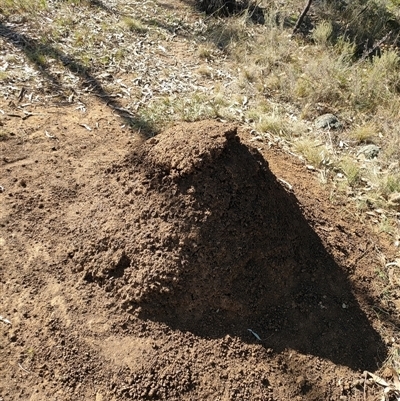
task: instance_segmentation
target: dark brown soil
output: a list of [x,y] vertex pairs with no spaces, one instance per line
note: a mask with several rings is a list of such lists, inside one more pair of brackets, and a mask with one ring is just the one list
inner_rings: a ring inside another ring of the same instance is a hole
[[340,217],[341,205],[333,206],[312,175],[301,164],[277,150],[256,149],[248,144],[245,130],[238,134],[235,126],[209,121],[178,125],[144,143],[112,128],[95,135],[72,131],[51,144],[41,137],[20,144],[17,138],[2,143],[1,177],[5,191],[1,193],[1,220],[0,313],[13,324],[0,323],[0,400],[170,400],[363,400],[362,370],[377,370],[386,358],[386,349],[370,307],[374,295],[368,286],[376,275],[370,263],[376,258],[377,242],[350,214]]
[[[279,351],[289,347],[305,353],[323,357],[355,369],[373,369],[376,365],[375,356],[381,342],[356,302],[346,277],[304,218],[294,195],[286,192],[274,176],[259,152],[240,143],[235,128],[208,122],[200,124],[175,127],[143,145],[123,162],[108,169],[97,184],[92,206],[84,207],[77,223],[71,230],[75,240],[69,252],[73,272],[84,270],[86,281],[98,283],[131,312],[138,311],[140,317],[167,323],[171,327],[204,337],[221,338],[228,334],[247,342],[255,340],[247,328],[258,333],[264,346]],[[353,332],[364,333],[361,337],[348,335]]]

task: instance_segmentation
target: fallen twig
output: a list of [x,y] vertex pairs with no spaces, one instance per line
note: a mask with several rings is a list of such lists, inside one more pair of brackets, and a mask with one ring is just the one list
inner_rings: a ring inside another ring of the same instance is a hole
[[400,383],[397,372],[392,368],[393,379],[394,383],[389,383],[380,377],[368,371],[364,371],[364,375],[365,379],[364,384],[364,401],[365,399],[365,383],[369,375],[372,382],[384,387],[384,395],[382,396],[382,400],[387,400],[392,399],[390,395],[394,396],[396,400],[400,400]]
[[30,371],[25,368],[24,368],[19,362],[18,365],[20,368],[21,369],[27,373],[32,373]]
[[363,393],[364,401],[366,401],[366,386],[367,376],[368,376],[366,371],[364,371],[363,376],[364,376],[364,380]]
[[262,340],[259,335],[252,330],[253,329],[248,329],[248,330],[252,335],[253,333],[253,335],[257,340],[262,341]]
[[22,87],[18,96],[18,102],[20,103],[25,95],[26,91],[26,88],[24,87]]
[[91,127],[90,127],[86,124],[81,124],[83,123],[79,124],[82,128],[83,127],[89,131],[92,131]]
[[367,58],[372,54],[389,38],[392,33],[392,31],[389,31],[382,39],[377,42],[375,42],[373,46],[369,49],[368,48],[366,43],[365,49],[359,61],[360,62],[364,61]]
[[282,183],[291,191],[293,188],[293,186],[286,181],[280,178],[278,178],[278,181]]
[[308,0],[306,5],[303,10],[298,19],[293,30],[293,34],[295,34],[300,27],[303,21],[303,20],[307,13],[312,3],[312,0]]
[[11,321],[10,321],[2,316],[0,316],[0,321],[5,322],[3,323],[10,324],[11,326]]
[[115,107],[112,109],[128,114],[128,115],[133,117],[135,115],[132,113],[128,110],[124,108],[116,107]]
[[31,116],[33,116],[36,114],[28,112],[24,112],[25,114],[26,115],[22,117],[22,120],[25,120]]
[[57,140],[57,137],[48,133],[49,132],[45,131],[46,138],[47,137],[51,139]]

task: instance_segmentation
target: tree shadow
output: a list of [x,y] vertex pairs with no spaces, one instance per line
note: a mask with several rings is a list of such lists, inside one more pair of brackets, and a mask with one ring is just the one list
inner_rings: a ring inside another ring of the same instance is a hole
[[243,0],[239,1],[235,0],[205,0],[199,1],[187,0],[183,0],[183,2],[208,15],[219,17],[227,17],[247,13],[249,20],[257,24],[265,24],[264,9],[258,5],[257,2],[249,0]]
[[161,1],[156,1],[157,4],[162,7],[168,10],[175,10],[175,6],[168,3],[169,2]]
[[[386,348],[378,333],[374,330],[353,294],[344,266],[340,266],[328,252],[318,236],[306,220],[296,197],[281,186],[260,154],[235,140],[231,140],[219,158],[187,175],[178,178],[176,182],[180,195],[194,197],[192,222],[190,215],[185,223],[190,227],[198,227],[196,234],[192,233],[181,250],[181,272],[178,277],[178,284],[170,293],[156,294],[140,305],[140,317],[165,323],[174,329],[191,332],[204,338],[220,338],[228,335],[237,336],[249,343],[259,343],[278,352],[288,348],[330,360],[336,364],[344,365],[356,370],[374,370],[386,358]],[[197,211],[203,212],[207,217],[200,225]]]
[[[398,34],[400,27],[400,22],[393,12],[384,3],[358,1],[346,2],[339,1],[326,3],[317,2],[313,5],[315,14],[319,20],[334,21],[332,25],[333,29],[330,40],[334,43],[344,40],[356,45],[355,58],[365,58],[369,56],[377,55],[376,51],[379,50],[382,44],[391,44],[399,46],[399,38]],[[316,22],[314,17],[313,25],[315,26]]]
[[14,46],[22,51],[30,62],[35,66],[40,73],[49,83],[54,90],[62,89],[63,85],[59,77],[48,70],[44,57],[51,57],[62,63],[62,65],[75,75],[80,78],[80,86],[86,90],[93,94],[122,119],[124,123],[135,129],[139,129],[142,134],[146,137],[154,136],[154,129],[150,123],[135,115],[128,110],[123,108],[120,102],[106,91],[100,81],[91,73],[90,69],[72,57],[62,52],[49,44],[45,44],[24,34],[18,32],[0,22],[0,37],[2,37]]
[[105,4],[104,3],[103,1],[99,0],[89,0],[89,4],[92,6],[99,8],[105,11],[110,14],[114,14],[116,13],[115,10],[114,10]]

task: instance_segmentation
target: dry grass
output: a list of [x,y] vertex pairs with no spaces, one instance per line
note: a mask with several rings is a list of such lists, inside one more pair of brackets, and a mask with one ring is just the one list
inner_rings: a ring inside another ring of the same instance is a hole
[[6,16],[17,14],[28,13],[34,16],[38,12],[46,8],[47,4],[47,0],[3,0],[0,4],[0,12]]
[[122,20],[123,26],[124,26],[131,31],[136,33],[143,34],[147,32],[147,27],[138,19],[130,17],[124,17]]
[[215,51],[215,47],[210,44],[203,44],[199,46],[197,53],[199,58],[207,60],[211,60],[213,58],[213,54]]
[[356,144],[360,144],[373,143],[375,138],[376,140],[379,135],[379,130],[375,122],[368,122],[364,124],[356,126],[348,131],[348,137],[356,142]]
[[305,138],[295,142],[294,147],[295,151],[301,154],[307,161],[309,163],[316,168],[319,168],[330,163],[329,152],[328,148],[319,142],[309,139]]
[[351,187],[355,186],[358,182],[361,176],[361,173],[359,165],[355,159],[348,156],[345,156],[339,163],[339,167],[343,172],[346,178],[348,183]]
[[153,134],[157,133],[173,122],[178,121],[196,121],[221,117],[228,118],[227,112],[224,113],[223,109],[226,104],[219,96],[211,98],[203,93],[196,92],[189,96],[180,98],[174,97],[164,97],[156,99],[148,105],[138,111],[139,118],[146,123],[147,127],[150,128]]
[[9,137],[10,136],[9,132],[5,130],[0,128],[0,141],[6,141]]
[[333,32],[333,27],[331,22],[329,21],[322,21],[315,27],[312,33],[312,37],[316,44],[317,44],[321,46],[328,46],[329,42],[330,39]]

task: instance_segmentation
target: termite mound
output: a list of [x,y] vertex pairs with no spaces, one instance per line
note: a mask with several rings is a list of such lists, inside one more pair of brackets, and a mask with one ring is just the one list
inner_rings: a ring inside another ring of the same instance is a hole
[[[320,239],[304,217],[295,195],[279,182],[260,153],[239,140],[236,126],[210,121],[177,125],[137,147],[120,163],[110,167],[95,185],[95,197],[91,199],[91,206],[81,214],[74,250],[69,254],[73,270],[83,273],[86,281],[103,286],[118,306],[127,309],[140,318],[165,323],[171,327],[209,337],[219,337],[228,334],[251,336],[250,328],[263,339],[267,338],[273,348],[289,347],[335,359],[356,366],[361,339],[349,340],[345,330],[362,328],[367,334],[363,349],[371,349],[371,355],[364,356],[368,362],[373,360],[371,343],[377,340],[364,315],[360,312],[343,271],[325,249]],[[344,313],[343,305],[352,313]]]
[[298,209],[295,197],[285,191],[270,171],[267,163],[256,150],[241,143],[235,126],[209,121],[193,124],[181,124],[149,140],[129,154],[121,164],[112,166],[106,173],[108,181],[98,192],[102,192],[109,205],[107,212],[103,215],[95,210],[87,216],[89,221],[97,221],[98,233],[73,256],[75,261],[85,272],[86,280],[97,282],[116,295],[125,307],[157,305],[158,310],[164,306],[200,320],[208,309],[224,311],[228,314],[246,316],[267,304],[276,305],[296,284],[295,277],[301,269],[305,233],[299,233],[304,222],[293,209]]
[[301,214],[295,197],[281,186],[258,151],[241,143],[235,126],[209,121],[193,124],[181,124],[147,141],[127,156],[123,162],[108,169],[106,175],[108,181],[98,192],[103,192],[101,203],[108,202],[109,206],[105,214],[94,208],[87,220],[97,221],[97,231],[73,257],[78,269],[84,269],[86,280],[97,282],[115,295],[123,306],[134,310],[138,308],[151,314],[158,312],[164,317],[179,315],[195,323],[218,310],[219,316],[244,319],[264,313],[267,309],[281,304],[287,296],[298,296],[305,279],[312,280],[315,269],[311,268],[324,253],[318,238],[308,226]]
[[[107,173],[114,178],[119,187],[112,191],[113,212],[101,226],[121,226],[111,234],[104,236],[80,253],[86,254],[81,263],[84,268],[87,280],[96,281],[116,294],[125,307],[157,305],[158,310],[162,305],[201,320],[208,307],[228,314],[244,316],[254,312],[260,302],[265,305],[267,296],[269,305],[277,304],[284,294],[276,291],[278,279],[288,292],[294,284],[293,278],[300,268],[298,263],[301,238],[297,229],[298,221],[293,215],[296,200],[284,190],[269,170],[268,165],[257,151],[242,144],[238,137],[236,126],[214,122],[205,122],[195,125],[183,124],[149,140],[129,155],[120,165],[114,166]],[[111,217],[117,209],[121,218]]]

